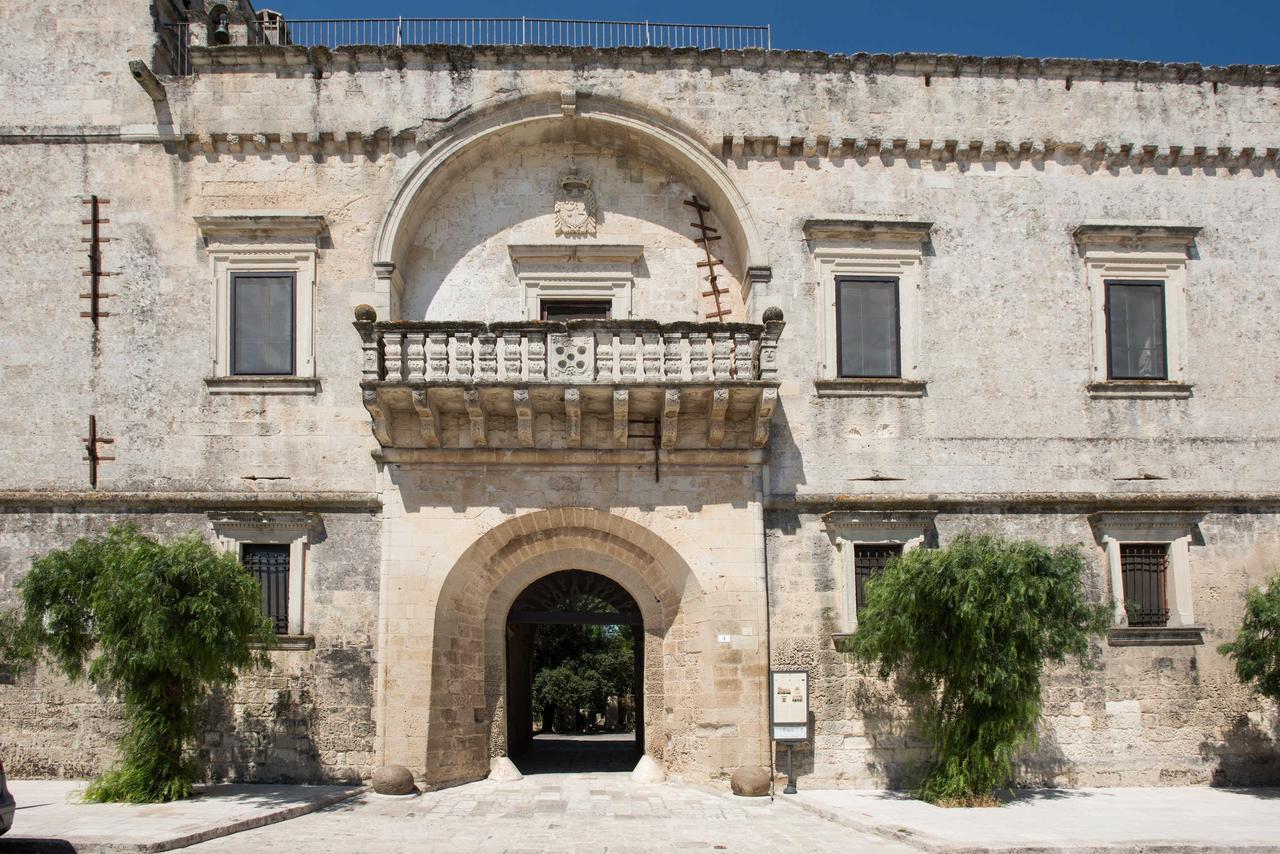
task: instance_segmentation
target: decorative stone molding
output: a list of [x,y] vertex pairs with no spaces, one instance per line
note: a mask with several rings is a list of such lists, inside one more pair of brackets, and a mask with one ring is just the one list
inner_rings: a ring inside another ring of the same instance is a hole
[[303,635],[304,617],[304,599],[307,545],[313,531],[320,522],[314,514],[300,513],[209,513],[209,520],[222,549],[239,557],[242,544],[286,544],[290,547],[289,568],[288,637],[296,639]]
[[[257,211],[232,211],[196,216],[195,220],[207,249],[213,290],[211,328],[211,372],[206,384],[211,393],[269,393],[308,394],[317,391],[313,333],[317,259],[321,238],[327,227],[324,216],[294,211],[261,210]],[[231,373],[231,278],[236,273],[270,273],[291,274],[294,278],[294,373],[288,377],[237,377]]]
[[[825,215],[806,220],[802,227],[813,255],[817,285],[818,348],[819,360],[817,368],[819,396],[923,396],[926,382],[918,375],[922,336],[919,298],[922,276],[923,245],[927,242],[933,223],[903,218]],[[851,378],[838,376],[837,281],[846,277],[870,277],[896,280],[898,300],[900,376],[891,378]]]
[[[1090,376],[1086,391],[1091,398],[1157,398],[1174,399],[1191,397],[1192,388],[1187,377],[1186,345],[1188,333],[1185,292],[1186,288],[1188,251],[1200,231],[1199,227],[1158,223],[1086,222],[1074,229],[1073,235],[1084,264],[1090,306],[1092,353]],[[1109,376],[1106,304],[1107,281],[1136,281],[1161,283],[1164,303],[1166,377],[1159,379],[1114,379]]]
[[612,319],[623,320],[631,318],[635,264],[643,259],[644,246],[639,244],[611,244],[587,242],[545,244],[508,244],[508,252],[517,277],[522,284],[525,320],[539,321],[541,300],[551,298],[583,299],[582,298],[610,299]]
[[1203,626],[1195,626],[1163,627],[1113,627],[1109,630],[1107,640],[1110,647],[1203,645]]
[[382,507],[379,493],[361,492],[308,492],[290,491],[268,492],[194,491],[116,492],[94,490],[90,491],[0,491],[0,507],[12,509],[44,509],[53,508],[91,512],[105,512],[117,510],[164,510],[172,512],[200,511],[216,509],[222,512],[233,510],[322,510],[332,512],[378,512]]
[[1200,512],[1105,511],[1092,514],[1089,519],[1099,541],[1106,551],[1115,627],[1128,627],[1123,591],[1120,544],[1125,543],[1168,543],[1168,567],[1166,577],[1166,597],[1170,601],[1168,628],[1186,628],[1194,625],[1189,548],[1190,543],[1204,514]]
[[840,556],[840,570],[837,574],[843,608],[843,631],[832,635],[837,647],[841,645],[842,639],[857,629],[856,589],[854,581],[855,565],[855,550],[857,545],[888,544],[901,545],[904,552],[924,546],[929,539],[936,537],[935,513],[927,511],[834,511],[823,514],[822,521]]

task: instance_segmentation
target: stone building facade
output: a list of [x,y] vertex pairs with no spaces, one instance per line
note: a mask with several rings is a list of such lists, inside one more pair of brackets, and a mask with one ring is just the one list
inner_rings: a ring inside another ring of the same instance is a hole
[[[231,549],[274,545],[289,567],[283,635],[270,667],[215,702],[201,753],[214,777],[260,780],[361,779],[383,764],[405,764],[428,786],[481,778],[508,747],[508,616],[522,591],[553,572],[584,569],[620,584],[643,615],[643,749],[673,775],[715,782],[739,766],[770,764],[768,668],[809,670],[813,738],[796,756],[805,785],[892,786],[908,782],[922,755],[891,686],[859,673],[836,648],[856,624],[856,577],[890,550],[944,544],[966,530],[1082,547],[1090,595],[1115,607],[1116,630],[1091,651],[1092,668],[1051,672],[1040,747],[1024,761],[1024,780],[1077,786],[1276,781],[1278,715],[1237,682],[1216,645],[1234,635],[1246,591],[1280,567],[1277,458],[1280,68],[719,50],[393,47],[315,48],[243,43],[248,4],[231,2],[231,45],[179,49],[169,0],[7,2],[0,8],[0,539],[0,601],[10,602],[33,556],[126,519],[162,537],[193,530]],[[11,774],[87,775],[108,763],[119,719],[113,700],[39,672],[0,684],[0,750]],[[1160,618],[1137,619],[1122,591],[1144,552],[1157,546]],[[1113,306],[1120,298],[1161,340],[1125,350]],[[85,442],[90,416],[104,444],[91,487]],[[258,351],[244,341],[287,308]]]

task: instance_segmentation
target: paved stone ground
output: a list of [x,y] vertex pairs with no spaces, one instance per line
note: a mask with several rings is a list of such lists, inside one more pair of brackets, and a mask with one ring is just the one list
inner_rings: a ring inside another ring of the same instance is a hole
[[87,784],[82,781],[44,780],[8,780],[8,786],[18,804],[12,829],[0,838],[0,854],[26,854],[49,851],[94,854],[98,852],[121,852],[163,851],[248,828],[295,817],[351,796],[359,787],[326,786],[219,785],[203,787],[203,796],[170,804],[80,804],[79,795]]
[[816,816],[836,820],[856,829],[900,832],[927,850],[954,852],[981,851],[1021,852],[1181,851],[1280,851],[1280,789],[1229,790],[1206,787],[1166,787],[1024,791],[999,809],[944,809],[898,793],[860,790],[805,790],[794,796],[796,803],[812,810]]
[[283,851],[304,851],[308,854],[431,852],[506,852],[513,854],[544,852],[628,854],[677,851],[792,852],[916,852],[913,848],[817,818],[794,805],[760,799],[746,801],[672,783],[648,785],[633,784],[626,773],[536,774],[514,783],[479,782],[407,799],[384,798],[369,794],[283,824],[249,831],[192,847],[188,851],[278,854]]

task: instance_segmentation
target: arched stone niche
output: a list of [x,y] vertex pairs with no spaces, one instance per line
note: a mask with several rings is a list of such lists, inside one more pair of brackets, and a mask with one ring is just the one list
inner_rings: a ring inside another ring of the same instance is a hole
[[[386,318],[493,321],[526,319],[525,285],[513,267],[510,245],[550,247],[639,246],[639,256],[629,267],[635,283],[631,315],[663,321],[702,320],[715,304],[707,298],[703,248],[695,242],[697,213],[683,203],[695,194],[713,208],[706,218],[723,238],[713,244],[713,255],[725,263],[717,270],[730,320],[748,320],[751,280],[768,277],[768,263],[748,206],[722,165],[692,135],[648,113],[605,99],[580,99],[568,116],[558,93],[520,99],[470,116],[432,145],[402,183],[374,244],[375,269],[387,294]],[[594,234],[556,234],[555,202],[562,178],[572,173],[590,180],[598,213]],[[577,253],[561,262],[566,275],[592,275],[590,253]]]
[[[691,694],[709,679],[710,638],[704,595],[688,565],[665,541],[639,524],[607,512],[582,508],[559,508],[522,515],[495,527],[466,550],[447,574],[436,602],[429,672],[430,705],[426,712],[425,766],[411,756],[388,759],[421,768],[425,782],[437,786],[481,778],[488,773],[490,758],[506,754],[506,621],[513,602],[533,581],[565,569],[582,569],[605,576],[621,585],[640,607],[645,641],[643,704],[645,752],[660,762],[677,731],[696,724],[670,712],[678,697]],[[397,685],[388,684],[384,702],[394,708],[398,702]],[[399,733],[389,733],[388,743],[404,743]]]

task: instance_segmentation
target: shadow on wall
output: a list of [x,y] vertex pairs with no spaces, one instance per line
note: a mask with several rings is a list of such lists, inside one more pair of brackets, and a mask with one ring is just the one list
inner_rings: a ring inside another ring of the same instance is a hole
[[1207,761],[1216,760],[1217,764],[1212,773],[1210,785],[1224,787],[1280,786],[1280,722],[1273,723],[1271,732],[1267,732],[1247,715],[1241,714],[1224,733],[1220,741],[1203,741],[1200,746],[1200,755]]
[[881,778],[888,789],[905,790],[917,788],[929,766],[929,743],[918,733],[912,722],[923,714],[923,710],[900,695],[893,686],[893,679],[881,679],[875,676],[858,676],[851,694],[852,705],[856,716],[861,718],[867,747],[867,770],[870,775]]

